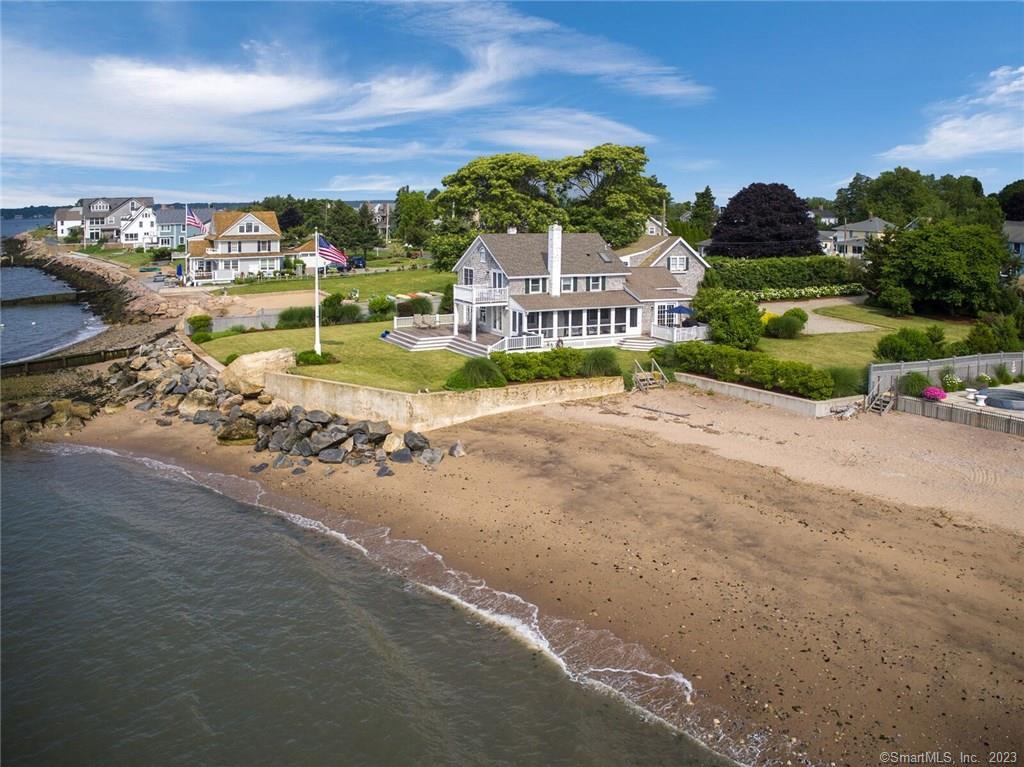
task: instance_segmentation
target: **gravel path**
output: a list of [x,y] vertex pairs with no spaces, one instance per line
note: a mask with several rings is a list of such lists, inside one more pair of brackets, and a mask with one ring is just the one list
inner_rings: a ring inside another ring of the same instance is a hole
[[809,335],[818,334],[863,332],[878,330],[877,326],[830,317],[815,313],[815,309],[831,306],[852,305],[863,304],[865,296],[851,296],[849,297],[833,297],[799,301],[785,301],[765,302],[758,305],[765,311],[780,315],[790,308],[799,307],[808,313],[808,321],[802,333]]

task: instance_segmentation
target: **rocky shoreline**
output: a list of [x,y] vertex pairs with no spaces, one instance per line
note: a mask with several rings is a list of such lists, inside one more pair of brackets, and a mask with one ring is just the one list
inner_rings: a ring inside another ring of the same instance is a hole
[[315,459],[321,464],[376,465],[378,477],[393,476],[392,464],[417,462],[429,467],[437,466],[447,455],[460,457],[466,453],[460,441],[453,443],[447,451],[431,446],[427,438],[416,432],[395,433],[386,421],[351,420],[347,417],[276,400],[262,389],[266,370],[292,368],[296,362],[292,350],[277,350],[241,356],[220,372],[195,356],[182,339],[173,335],[140,346],[131,357],[109,365],[90,401],[68,398],[25,404],[5,403],[2,410],[2,439],[6,445],[17,446],[46,429],[80,430],[97,412],[114,413],[131,406],[140,412],[159,411],[156,425],[168,427],[177,420],[211,427],[219,445],[253,445],[256,452],[278,453],[272,461],[260,462],[249,468],[255,474],[270,468],[290,470],[293,475],[303,474]]

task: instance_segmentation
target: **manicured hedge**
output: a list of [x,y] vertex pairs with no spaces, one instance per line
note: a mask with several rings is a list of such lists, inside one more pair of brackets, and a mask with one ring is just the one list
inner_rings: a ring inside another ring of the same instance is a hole
[[709,262],[721,278],[721,287],[739,290],[758,291],[770,288],[801,288],[820,285],[843,284],[851,282],[850,271],[846,259],[835,256],[808,256],[747,259],[723,257],[711,257]]
[[523,382],[575,377],[580,376],[584,360],[584,353],[578,349],[566,347],[559,349],[553,349],[543,352],[510,353],[502,352],[493,352],[489,358],[496,364],[508,382]]
[[507,380],[495,362],[485,358],[471,358],[464,363],[463,367],[453,372],[445,382],[445,389],[459,391],[465,391],[477,388],[499,388],[507,385]]
[[707,344],[700,342],[687,342],[654,350],[650,353],[662,367],[711,377],[721,381],[744,384],[767,390],[818,400],[827,399],[833,395],[834,383],[830,374],[805,363],[776,359],[765,353],[747,351],[725,346]]
[[736,291],[758,302],[782,300],[810,299],[824,297],[855,295],[862,295],[865,291],[864,286],[859,283],[821,285],[798,288],[767,288],[762,290]]

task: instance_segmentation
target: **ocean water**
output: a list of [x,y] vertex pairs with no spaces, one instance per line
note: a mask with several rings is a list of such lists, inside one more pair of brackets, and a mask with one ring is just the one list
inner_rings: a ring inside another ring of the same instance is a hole
[[561,665],[517,636],[446,598],[381,568],[356,547],[269,510],[232,499],[167,466],[79,448],[5,451],[2,466],[3,755],[6,767],[37,765],[671,765],[678,767],[725,765],[725,761],[657,722],[644,720],[617,698],[571,680]]
[[0,219],[0,238],[12,237],[17,234],[44,226],[48,226],[52,224],[52,218],[29,218],[27,219]]
[[[44,355],[88,338],[102,331],[107,326],[84,304],[69,303],[32,306],[9,306],[0,310],[0,362],[5,363]],[[6,299],[69,291],[73,291],[72,286],[37,269],[25,267],[5,267],[0,270],[0,295]]]

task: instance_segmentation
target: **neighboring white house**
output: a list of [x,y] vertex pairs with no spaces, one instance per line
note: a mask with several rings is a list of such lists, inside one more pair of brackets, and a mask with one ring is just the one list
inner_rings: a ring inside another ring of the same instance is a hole
[[81,229],[82,225],[81,207],[71,207],[58,209],[54,212],[53,227],[58,237],[63,238],[69,236],[71,230],[75,228]]
[[807,213],[808,218],[819,221],[826,226],[835,226],[839,221],[837,214],[832,211],[822,208],[809,209]]
[[1015,254],[1019,256],[1024,256],[1024,221],[1008,221],[1004,222],[1002,231],[1008,242],[1009,249]]
[[206,235],[189,239],[185,275],[187,283],[197,285],[232,282],[237,278],[271,275],[282,269],[283,255],[280,250],[281,233],[276,214],[271,211],[221,211],[213,214],[210,230]]
[[829,255],[836,255],[836,236],[831,230],[818,230],[818,240],[824,254]]
[[835,246],[837,254],[845,256],[862,256],[868,241],[884,235],[887,230],[895,227],[895,225],[878,217],[872,217],[863,221],[840,225],[831,229],[835,234]]
[[127,219],[122,220],[119,236],[119,242],[125,246],[146,249],[157,245],[157,228],[156,217],[151,207],[140,207]]
[[[201,235],[201,230],[195,227],[185,227],[185,208],[160,207],[155,210],[158,233],[158,246],[175,248],[184,245],[189,236]],[[204,224],[209,224],[215,211],[208,207],[190,207],[189,210],[195,214]]]
[[81,209],[83,237],[86,242],[96,242],[101,240],[120,241],[121,226],[143,208],[153,208],[153,197],[102,197],[82,199],[78,205]]
[[[411,350],[445,348],[465,354],[481,356],[493,351],[537,350],[558,345],[579,347],[620,345],[631,349],[648,349],[660,344],[706,338],[706,327],[683,323],[686,315],[675,308],[687,305],[693,294],[663,262],[655,266],[630,266],[595,233],[567,233],[556,223],[545,233],[484,234],[477,236],[453,268],[458,276],[453,292],[454,316],[427,316],[429,327],[417,326],[415,318],[398,318],[387,340]],[[697,268],[699,257],[688,251],[693,270]],[[654,255],[668,257],[668,250]],[[438,328],[443,319],[447,329]]]

